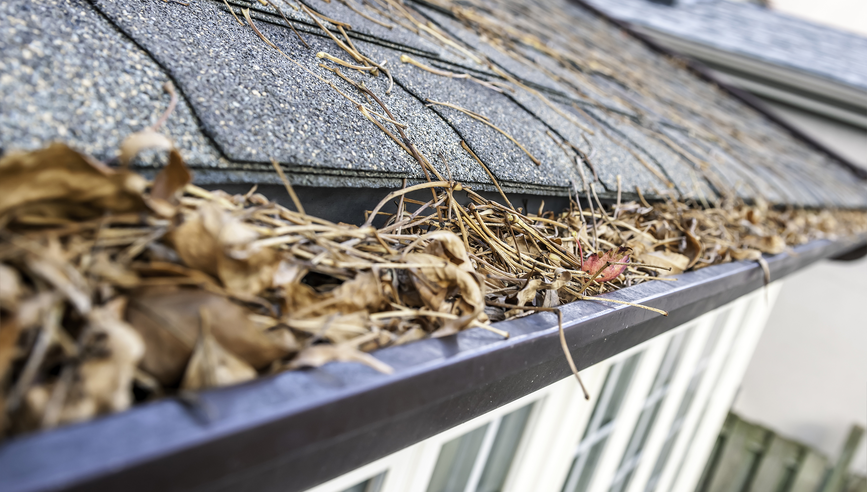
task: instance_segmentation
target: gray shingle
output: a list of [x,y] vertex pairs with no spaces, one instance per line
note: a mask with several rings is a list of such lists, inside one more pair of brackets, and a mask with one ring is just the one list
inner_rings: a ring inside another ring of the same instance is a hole
[[708,2],[684,2],[673,7],[655,4],[646,0],[587,0],[591,4],[615,18],[648,27],[726,51],[741,54],[776,65],[786,66],[867,90],[867,38],[814,23],[745,2],[716,1]]
[[[567,195],[582,178],[576,154],[560,145],[563,138],[589,156],[607,193],[615,193],[618,174],[627,193],[637,186],[649,195],[673,193],[713,199],[714,191],[736,190],[742,198],[803,205],[865,206],[867,193],[840,168],[737,101],[672,64],[580,8],[566,2],[520,3],[507,0],[488,0],[500,14],[520,12],[523,24],[514,38],[501,45],[452,16],[411,2],[407,5],[446,30],[462,50],[400,27],[388,29],[370,22],[341,3],[304,0],[323,14],[352,24],[351,37],[358,50],[377,62],[386,61],[396,84],[388,95],[386,76],[371,77],[346,67],[340,70],[378,95],[439,173],[482,189],[493,189],[484,171],[459,145],[464,139],[508,190],[522,193]],[[268,47],[248,26],[238,24],[221,1],[203,0],[189,4],[111,0],[53,0],[49,3],[10,2],[0,5],[0,52],[1,146],[33,148],[62,137],[102,158],[111,158],[122,137],[151,124],[169,102],[160,85],[171,77],[183,96],[167,127],[202,183],[246,184],[279,182],[268,161],[272,157],[283,163],[298,185],[344,187],[397,187],[403,178],[423,180],[420,165],[334,88],[378,111],[378,105],[319,64],[316,52],[323,51],[348,61],[349,57],[308,18],[288,7],[283,10],[313,48],[305,48],[272,9],[255,2],[232,0],[231,5],[250,7],[256,26],[288,56]],[[504,84],[504,95],[469,80],[432,74],[400,61],[405,53],[430,66]],[[454,109],[423,104],[426,98],[455,104],[484,115],[523,145],[542,164],[537,167],[519,147],[496,130]],[[545,95],[549,103],[520,87],[513,87],[464,53],[468,50],[490,60]],[[558,9],[547,28],[533,23],[551,13]],[[545,54],[553,48],[570,55],[554,59]],[[664,181],[671,180],[677,188],[669,190]]]

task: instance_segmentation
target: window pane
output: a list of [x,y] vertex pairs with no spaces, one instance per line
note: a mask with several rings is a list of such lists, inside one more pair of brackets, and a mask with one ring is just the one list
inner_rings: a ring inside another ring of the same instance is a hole
[[640,462],[641,454],[652,429],[679,363],[692,329],[687,329],[672,337],[664,355],[653,384],[638,419],[629,442],[619,465],[610,492],[620,492],[626,489],[634,471]]
[[384,472],[376,476],[347,489],[343,492],[380,492],[385,476],[387,472]]
[[727,309],[717,316],[713,327],[703,348],[701,356],[695,368],[670,430],[652,471],[644,492],[650,492],[654,491],[673,449],[687,414],[692,407],[693,401],[703,379],[707,366],[721,336],[731,311]]
[[446,443],[442,446],[427,492],[463,492],[470,476],[487,429],[490,424],[488,424]]
[[442,446],[427,492],[499,492],[503,487],[533,406],[530,404],[484,426],[451,441]]
[[597,427],[602,427],[610,423],[615,419],[626,396],[633,375],[639,360],[640,353],[634,355],[622,362],[622,369],[614,387],[613,393],[603,414],[603,418]]
[[503,417],[495,440],[477,488],[475,492],[501,492],[528,420],[533,405],[530,404]]
[[[594,444],[586,455],[586,459],[583,455],[579,455],[573,463],[573,472],[570,472],[570,478],[564,486],[563,492],[583,492],[588,489],[590,482],[603,450],[607,441],[607,435],[606,438]],[[581,471],[577,470],[579,466]]]
[[578,450],[571,469],[563,488],[563,492],[584,492],[588,487],[597,463],[605,446],[608,437],[614,428],[616,418],[627,392],[630,383],[640,358],[641,353],[636,353],[627,359],[611,366],[582,439],[578,446]]

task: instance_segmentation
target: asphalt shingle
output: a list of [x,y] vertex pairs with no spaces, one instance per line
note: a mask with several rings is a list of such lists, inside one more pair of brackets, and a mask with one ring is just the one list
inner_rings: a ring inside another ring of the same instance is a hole
[[[413,27],[395,11],[385,14],[357,3],[303,0],[321,14],[353,25],[347,34],[358,51],[389,69],[395,85],[388,93],[389,79],[340,66],[341,73],[375,93],[404,127],[409,138],[439,173],[482,189],[493,189],[485,172],[460,144],[463,139],[507,190],[518,193],[567,196],[582,179],[582,156],[587,156],[598,174],[601,193],[615,194],[618,174],[626,194],[638,187],[648,195],[674,195],[711,200],[733,191],[742,198],[800,205],[866,206],[865,190],[828,157],[814,151],[743,104],[634,41],[614,27],[569,2],[524,2],[485,0],[490,9],[474,10],[464,3],[454,12],[411,1],[405,7],[424,27]],[[122,137],[154,122],[169,102],[162,83],[173,79],[182,99],[166,126],[201,183],[247,184],[280,182],[271,169],[270,158],[280,162],[298,185],[334,187],[397,187],[404,180],[423,181],[423,172],[415,158],[361,113],[358,104],[383,114],[378,103],[322,66],[339,67],[316,56],[320,51],[358,65],[302,11],[280,6],[310,47],[303,45],[272,7],[257,2],[204,0],[186,5],[170,2],[106,0],[50,0],[44,3],[9,2],[0,5],[0,101],[0,147],[34,148],[62,138],[103,159],[112,158]],[[425,103],[428,98],[480,113],[526,148],[527,153],[496,129],[457,110]],[[249,26],[235,21],[228,8],[238,14],[247,7],[256,26],[282,53],[268,46]],[[401,61],[402,54],[451,75],[435,74]],[[502,93],[463,77],[465,73],[504,89]],[[382,117],[378,119],[397,136],[397,128]],[[159,162],[141,161],[138,165],[152,170]],[[340,40],[347,41],[331,23],[324,22]],[[395,27],[374,23],[359,12]]]

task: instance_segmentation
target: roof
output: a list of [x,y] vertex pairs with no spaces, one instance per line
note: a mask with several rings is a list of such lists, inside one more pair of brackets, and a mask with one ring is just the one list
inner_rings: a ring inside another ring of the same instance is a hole
[[867,90],[867,37],[817,24],[751,3],[720,0],[697,2],[679,2],[671,7],[646,0],[587,0],[590,4],[615,18],[634,24],[647,27],[725,51],[740,54],[775,65],[784,66],[839,82],[861,90]]
[[[807,145],[748,106],[649,49],[581,7],[565,2],[545,3],[546,20],[525,16],[520,3],[499,2],[487,25],[467,21],[472,10],[449,10],[419,0],[407,3],[412,15],[427,31],[349,3],[310,1],[305,4],[323,15],[352,25],[348,35],[357,49],[371,59],[386,62],[395,83],[389,94],[387,77],[370,77],[343,67],[348,77],[365,83],[406,127],[409,137],[439,172],[479,189],[494,189],[486,173],[459,143],[464,140],[508,191],[533,195],[569,195],[596,171],[601,195],[615,196],[618,175],[625,194],[639,188],[647,195],[713,201],[726,194],[789,205],[865,207],[865,186],[831,158]],[[296,185],[318,187],[382,188],[425,179],[417,161],[333,88],[358,100],[365,96],[319,64],[318,51],[347,59],[346,55],[302,10],[282,9],[311,48],[306,48],[272,7],[241,0],[227,2],[238,18],[246,7],[260,32],[282,50],[282,54],[266,44],[253,30],[235,20],[223,1],[207,0],[191,3],[55,0],[43,2],[2,4],[0,59],[5,76],[0,80],[0,146],[34,148],[60,138],[103,158],[112,158],[122,137],[154,122],[169,102],[161,84],[172,79],[181,94],[181,103],[166,125],[202,184],[279,184],[269,159],[279,160]],[[425,65],[504,86],[502,94],[469,79],[443,77],[400,61],[405,54]],[[454,104],[488,117],[492,127],[450,107],[426,104],[428,99]],[[143,169],[153,169],[153,163],[138,162]]]
[[[440,172],[478,187],[492,187],[485,172],[459,144],[463,140],[509,190],[534,195],[566,195],[596,170],[602,190],[610,196],[617,192],[617,175],[626,193],[639,186],[649,195],[714,199],[730,191],[743,197],[791,204],[865,207],[864,186],[830,158],[808,146],[749,107],[649,49],[583,8],[562,2],[498,3],[481,18],[415,1],[404,4],[422,24],[403,27],[394,19],[365,12],[391,29],[366,19],[343,3],[307,1],[325,16],[352,24],[351,42],[373,61],[387,60],[396,85],[389,94],[386,77],[366,77],[347,68],[344,73],[367,86],[406,127],[409,137]],[[309,18],[290,8],[283,10],[313,49],[307,49],[274,11],[256,2],[226,1],[237,16],[247,7],[262,34],[286,54],[285,58],[232,16],[222,1],[202,0],[188,4],[113,0],[50,0],[0,3],[0,146],[34,148],[52,139],[64,139],[109,160],[123,137],[155,121],[170,101],[160,86],[171,79],[182,99],[166,125],[201,183],[245,186],[278,182],[269,159],[276,158],[296,183],[308,186],[307,194],[349,209],[346,190],[398,186],[404,178],[424,180],[415,160],[334,88],[379,111],[356,89],[320,66],[319,50],[351,61]],[[11,440],[0,446],[0,489],[13,491],[58,490],[302,490],[518,398],[566,376],[555,316],[546,313],[504,322],[508,341],[474,328],[450,337],[383,349],[374,355],[396,369],[389,376],[352,363],[331,364],[315,370],[284,373],[182,399],[167,398],[88,422]],[[669,317],[593,302],[563,305],[564,331],[582,369],[764,286],[766,275],[756,263],[740,262],[679,274],[679,282],[650,282],[609,294],[613,300],[652,304],[668,311]],[[767,273],[773,281],[820,259],[844,253],[867,242],[865,235],[833,241],[817,241],[767,259]],[[427,65],[513,88],[500,93],[466,78],[443,77],[401,62],[405,54]],[[453,108],[425,104],[428,99],[452,103],[482,114],[516,140]],[[509,23],[507,12],[527,20],[518,29]],[[498,45],[497,32],[516,35]]]

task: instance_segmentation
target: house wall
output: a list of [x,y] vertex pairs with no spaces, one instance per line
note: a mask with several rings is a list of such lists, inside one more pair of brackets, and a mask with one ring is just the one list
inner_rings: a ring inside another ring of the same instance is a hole
[[[785,436],[817,448],[833,460],[837,458],[852,424],[867,426],[867,302],[867,257],[855,262],[823,262],[790,276],[784,285],[744,377],[733,411],[744,418],[764,425]],[[867,442],[862,442],[851,469],[867,475]]]

